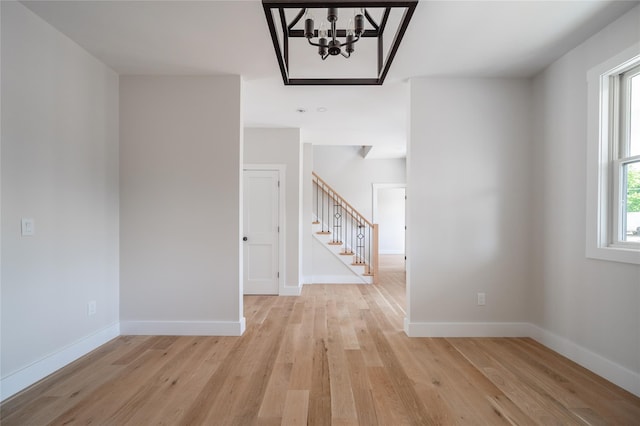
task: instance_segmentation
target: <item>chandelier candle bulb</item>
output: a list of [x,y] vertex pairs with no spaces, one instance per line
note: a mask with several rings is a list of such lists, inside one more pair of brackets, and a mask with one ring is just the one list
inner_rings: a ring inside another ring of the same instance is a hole
[[328,35],[328,30],[327,32],[326,26],[324,22],[321,22],[318,32],[318,37],[322,39],[322,38],[326,39]]
[[357,36],[361,36],[364,31],[364,10],[362,7],[355,16],[354,18],[355,24],[355,33]]
[[349,56],[353,51],[354,53],[354,45],[353,47],[354,41],[354,32],[351,28],[347,30],[346,42],[346,46],[345,50]]
[[337,21],[338,17],[338,9],[334,7],[329,7],[327,13],[327,19],[329,22],[333,22]]
[[349,57],[352,52],[354,52],[354,45],[355,33],[354,18],[350,18],[348,22],[346,33],[346,47],[345,49],[347,53],[347,57]]
[[311,13],[308,8],[305,14],[305,32],[304,34],[307,39],[310,39],[314,37],[314,22],[312,13]]
[[324,61],[328,55],[327,51],[328,45],[327,39],[325,38],[321,38],[320,37],[319,42],[318,52]]

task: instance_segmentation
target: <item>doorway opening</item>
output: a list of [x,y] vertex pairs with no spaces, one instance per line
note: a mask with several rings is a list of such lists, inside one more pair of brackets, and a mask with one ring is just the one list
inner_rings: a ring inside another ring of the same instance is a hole
[[394,301],[406,319],[407,292],[406,281],[406,184],[372,184],[372,214],[374,223],[378,223],[379,231],[379,245],[380,281],[387,298]]
[[379,256],[391,256],[387,259],[393,259],[396,264],[400,259],[404,268],[406,259],[405,255],[406,251],[406,184],[373,184],[373,192],[372,196],[373,204],[373,221],[379,225]]

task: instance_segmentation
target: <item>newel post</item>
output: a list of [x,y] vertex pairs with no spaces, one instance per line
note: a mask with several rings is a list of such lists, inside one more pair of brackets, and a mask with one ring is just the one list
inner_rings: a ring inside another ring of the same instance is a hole
[[378,224],[373,224],[373,248],[372,246],[373,254],[372,258],[373,268],[373,283],[376,284],[378,283],[378,275],[379,277],[378,266],[379,262],[378,261]]

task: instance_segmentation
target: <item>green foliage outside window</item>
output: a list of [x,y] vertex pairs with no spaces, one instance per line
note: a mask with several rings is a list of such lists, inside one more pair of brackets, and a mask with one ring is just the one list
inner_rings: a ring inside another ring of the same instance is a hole
[[627,212],[640,212],[640,170],[635,170],[629,167],[627,173]]

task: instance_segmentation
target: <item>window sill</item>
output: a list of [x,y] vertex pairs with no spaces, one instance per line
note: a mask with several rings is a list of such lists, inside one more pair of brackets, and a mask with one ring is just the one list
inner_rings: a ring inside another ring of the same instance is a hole
[[640,265],[640,250],[632,248],[614,247],[599,247],[587,248],[586,258],[633,264]]

